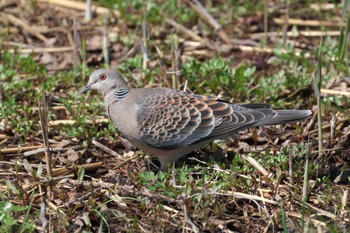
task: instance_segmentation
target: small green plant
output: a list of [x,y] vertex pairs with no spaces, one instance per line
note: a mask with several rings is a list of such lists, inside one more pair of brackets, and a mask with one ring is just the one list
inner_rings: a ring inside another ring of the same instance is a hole
[[16,205],[8,201],[3,201],[1,202],[0,203],[0,232],[34,232],[35,228],[34,224],[30,222],[24,222],[20,225],[17,220],[17,216],[23,215],[24,213],[28,208],[28,206],[22,206]]
[[238,98],[242,99],[246,98],[247,88],[250,84],[254,80],[253,75],[255,71],[255,67],[248,67],[244,64],[240,66],[236,69],[230,67],[230,60],[225,60],[220,57],[216,57],[218,58],[213,58],[208,61],[204,63],[194,60],[184,65],[183,70],[183,78],[189,80],[189,88],[199,94],[206,94],[215,95],[219,94],[217,90],[221,90],[228,94],[228,98],[232,98],[236,99]]

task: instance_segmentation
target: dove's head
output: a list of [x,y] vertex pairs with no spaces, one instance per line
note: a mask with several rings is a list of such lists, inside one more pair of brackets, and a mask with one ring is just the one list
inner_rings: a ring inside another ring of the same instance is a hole
[[98,69],[91,74],[89,78],[88,84],[81,90],[81,93],[85,93],[89,90],[95,90],[105,95],[109,92],[118,89],[124,88],[128,88],[128,86],[123,77],[120,73],[113,69]]

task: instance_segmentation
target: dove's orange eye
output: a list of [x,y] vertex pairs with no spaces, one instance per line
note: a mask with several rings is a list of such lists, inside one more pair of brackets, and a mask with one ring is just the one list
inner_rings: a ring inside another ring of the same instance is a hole
[[101,74],[99,77],[100,80],[103,81],[107,79],[105,78],[107,78],[105,74]]

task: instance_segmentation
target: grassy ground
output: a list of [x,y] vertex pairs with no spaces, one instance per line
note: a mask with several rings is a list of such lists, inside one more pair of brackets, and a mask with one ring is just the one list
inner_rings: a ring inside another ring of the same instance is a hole
[[[350,152],[349,100],[350,90],[347,39],[349,15],[342,4],[308,1],[266,2],[207,1],[199,10],[196,1],[115,1],[103,0],[93,3],[103,7],[97,10],[89,21],[84,20],[84,12],[75,1],[63,6],[42,1],[0,1],[0,199],[0,232],[278,232],[350,232],[349,200]],[[102,97],[95,93],[81,95],[79,91],[87,82],[89,74],[97,67],[113,67],[122,72],[132,87],[163,86],[188,90],[241,103],[268,103],[278,109],[312,109],[314,113],[311,120],[290,125],[252,129],[242,132],[226,142],[217,141],[192,153],[167,172],[158,171],[158,162],[149,155],[130,146],[106,116]],[[314,89],[320,76],[322,80],[319,107]],[[204,11],[211,15],[219,27],[213,28],[213,22],[202,16]],[[321,152],[319,133],[321,127],[323,139]],[[317,119],[320,105],[322,122]],[[45,153],[47,142],[52,150]],[[51,154],[51,167],[46,161]]]

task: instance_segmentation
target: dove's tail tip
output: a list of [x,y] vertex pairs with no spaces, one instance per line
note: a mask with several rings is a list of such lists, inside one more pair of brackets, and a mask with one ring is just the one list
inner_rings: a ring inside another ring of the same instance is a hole
[[302,121],[302,120],[310,118],[312,114],[312,110],[274,110],[275,113],[270,117],[260,122],[259,122],[257,126],[266,125],[273,125],[284,124],[292,122]]

